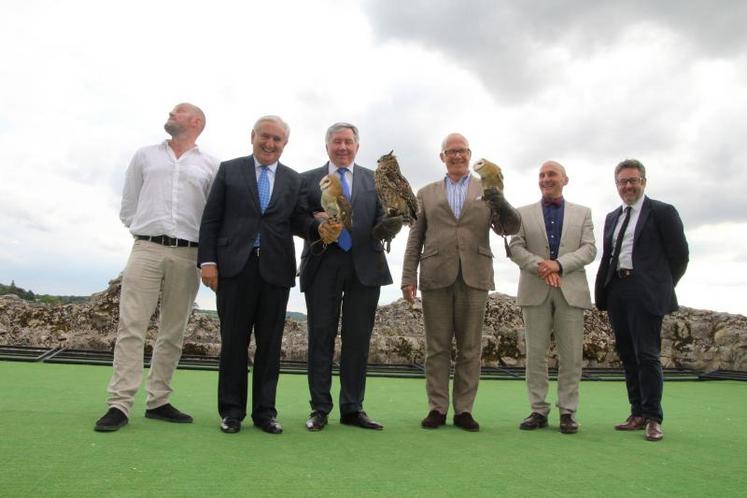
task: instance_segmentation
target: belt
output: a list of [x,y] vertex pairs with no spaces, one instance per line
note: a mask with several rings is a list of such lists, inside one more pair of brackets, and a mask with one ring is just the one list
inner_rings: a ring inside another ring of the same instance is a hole
[[172,238],[165,235],[155,236],[136,235],[137,240],[145,240],[159,244],[164,246],[175,247],[198,247],[198,243],[190,241],[184,239]]
[[623,279],[628,278],[633,276],[633,270],[631,269],[618,269],[616,272],[618,278]]

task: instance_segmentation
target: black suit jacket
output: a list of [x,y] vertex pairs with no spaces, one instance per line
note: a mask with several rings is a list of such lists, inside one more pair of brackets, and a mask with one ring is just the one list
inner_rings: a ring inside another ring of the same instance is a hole
[[[674,288],[685,272],[689,261],[689,251],[681,219],[676,209],[671,205],[645,197],[635,229],[633,251],[634,283],[638,286],[650,313],[661,316],[676,310],[678,305]],[[622,209],[618,208],[607,215],[605,222],[603,252],[595,283],[595,304],[598,309],[607,310],[607,289],[605,282],[613,249],[613,233]]]
[[[374,239],[371,233],[372,229],[385,215],[376,192],[373,171],[355,163],[353,171],[353,182],[351,196],[351,203],[353,208],[352,255],[356,273],[361,283],[366,286],[378,286],[392,284],[392,279],[388,267],[381,241]],[[323,211],[321,204],[321,191],[318,183],[329,172],[329,162],[323,166],[301,174],[308,194],[308,205],[311,212]],[[321,249],[317,243],[312,249],[307,239],[301,258],[301,268],[300,275],[301,291],[305,291],[312,282],[321,262]],[[317,233],[314,238],[319,238]]]
[[313,222],[306,203],[306,194],[300,174],[281,163],[277,165],[271,198],[264,214],[260,210],[255,163],[252,156],[235,159],[221,163],[208,198],[201,222],[197,264],[216,261],[220,277],[229,278],[239,274],[250,256],[257,233],[261,234],[260,273],[263,279],[270,284],[283,287],[295,286],[296,267],[293,234],[306,238]]

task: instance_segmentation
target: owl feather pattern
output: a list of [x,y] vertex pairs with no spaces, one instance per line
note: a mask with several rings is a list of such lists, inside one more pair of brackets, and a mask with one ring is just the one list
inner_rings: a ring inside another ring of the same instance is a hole
[[322,178],[319,184],[322,193],[321,198],[321,206],[328,215],[330,219],[343,225],[348,231],[352,230],[353,218],[353,210],[349,200],[344,196],[342,186],[339,179],[336,175],[327,175]]
[[392,150],[391,152],[382,156],[378,159],[375,174],[375,185],[377,193],[386,215],[390,217],[402,215],[404,224],[412,225],[417,218],[417,201],[408,181],[401,173],[397,159]]

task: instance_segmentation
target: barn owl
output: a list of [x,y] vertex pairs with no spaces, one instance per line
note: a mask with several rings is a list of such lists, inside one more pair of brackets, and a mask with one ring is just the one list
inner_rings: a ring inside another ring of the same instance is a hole
[[349,200],[344,196],[342,186],[339,179],[336,175],[327,175],[322,178],[319,184],[322,193],[321,198],[321,206],[328,215],[331,220],[342,224],[348,231],[352,230],[352,206]]
[[417,218],[417,200],[406,178],[401,174],[398,162],[392,151],[378,159],[375,174],[375,187],[387,217],[403,216],[403,222],[411,226]]
[[499,166],[483,158],[476,162],[473,166],[474,171],[480,176],[483,188],[485,189],[494,188],[502,192],[504,186],[503,181],[503,175]]

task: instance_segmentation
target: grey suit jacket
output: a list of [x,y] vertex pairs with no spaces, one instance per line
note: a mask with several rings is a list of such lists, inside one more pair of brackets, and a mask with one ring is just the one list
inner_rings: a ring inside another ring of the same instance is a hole
[[[590,293],[584,266],[593,261],[596,255],[596,249],[590,208],[565,201],[563,224],[557,261],[562,265],[561,292],[570,306],[581,308],[591,308]],[[519,306],[530,306],[543,304],[551,288],[538,275],[537,263],[550,258],[549,247],[541,202],[518,208],[522,218],[522,225],[519,233],[511,238],[510,247],[512,254],[511,258],[521,269],[517,296]]]
[[402,286],[417,284],[418,265],[420,268],[419,286],[422,291],[447,287],[456,281],[460,268],[465,283],[471,287],[484,290],[494,290],[493,254],[490,247],[489,234],[491,228],[498,234],[514,234],[520,225],[518,213],[507,204],[502,226],[494,226],[490,206],[480,198],[483,191],[479,178],[471,177],[460,218],[456,218],[449,204],[443,179],[425,186],[417,193],[418,213],[416,222],[410,229],[403,265]]
[[[375,187],[373,171],[355,163],[353,171],[353,182],[351,196],[353,212],[352,245],[351,250],[356,274],[361,283],[366,286],[379,286],[391,284],[392,280],[381,241],[374,239],[371,233],[373,228],[384,216],[383,208],[380,203]],[[313,250],[307,238],[301,257],[300,274],[301,291],[305,291],[311,284],[318,270],[322,260],[321,248],[315,246]],[[308,197],[308,206],[311,212],[323,211],[321,204],[321,191],[318,183],[328,172],[329,163],[301,174]],[[311,239],[319,239],[318,232]]]

